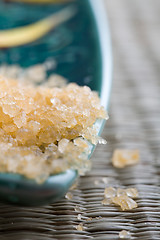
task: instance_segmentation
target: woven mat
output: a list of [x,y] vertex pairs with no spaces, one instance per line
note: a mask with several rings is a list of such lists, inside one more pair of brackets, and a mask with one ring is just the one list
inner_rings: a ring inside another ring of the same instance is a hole
[[[93,157],[93,169],[87,176],[81,177],[77,189],[72,191],[73,196],[72,200],[63,200],[59,203],[44,207],[34,208],[13,207],[1,204],[0,207],[0,239],[30,240],[77,239],[93,239],[97,240],[106,239],[118,239],[119,232],[124,229],[130,231],[133,239],[148,240],[152,240],[160,239],[160,147],[160,81],[159,76],[160,50],[160,46],[159,42],[160,38],[160,0],[106,0],[111,29],[114,55],[114,78],[110,111],[110,119],[107,123],[102,136],[108,140],[107,146],[98,146]],[[101,179],[106,176],[108,180],[108,186],[123,187],[135,187],[139,190],[140,196],[137,201],[139,207],[132,211],[124,212],[120,211],[116,206],[102,206],[101,202],[103,198],[103,194],[105,185]],[[110,160],[114,149],[117,148],[135,148],[140,150],[141,156],[141,162],[136,166],[118,170],[112,167]],[[76,226],[81,222],[84,224],[83,231],[77,231]],[[79,212],[74,211],[76,206],[80,207]],[[87,221],[87,217],[93,217],[92,221]],[[78,214],[81,214],[81,220],[77,219]]]

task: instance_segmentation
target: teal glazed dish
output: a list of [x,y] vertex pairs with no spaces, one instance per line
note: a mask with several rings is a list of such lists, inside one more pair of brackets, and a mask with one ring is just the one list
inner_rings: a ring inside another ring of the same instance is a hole
[[[71,82],[75,82],[82,86],[87,85],[93,90],[98,91],[101,100],[101,104],[108,110],[111,87],[112,73],[112,60],[110,36],[103,0],[82,0],[68,1],[68,3],[46,4],[30,3],[10,0],[12,1],[0,1],[0,31],[17,27],[27,26],[35,22],[46,18],[54,13],[61,11],[65,8],[71,9],[73,13],[53,29],[51,29],[39,38],[24,44],[18,43],[20,45],[7,46],[0,43],[0,64],[17,64],[25,68],[38,63],[43,63],[47,58],[56,61],[56,66],[47,72],[48,76],[53,72],[63,76]],[[0,173],[0,200],[4,202],[9,202],[13,204],[21,205],[36,206],[55,202],[63,197],[79,175],[75,170],[68,170],[65,172],[51,176],[43,183],[38,185],[34,180],[30,180],[18,174],[4,173]],[[96,121],[100,134],[103,129],[105,121]],[[92,146],[92,153],[95,147]]]

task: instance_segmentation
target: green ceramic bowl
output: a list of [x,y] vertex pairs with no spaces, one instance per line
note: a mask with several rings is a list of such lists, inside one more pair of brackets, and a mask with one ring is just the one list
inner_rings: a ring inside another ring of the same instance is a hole
[[[73,18],[59,26],[53,31],[36,41],[24,46],[5,49],[0,49],[0,64],[18,64],[25,67],[38,63],[43,63],[47,58],[56,60],[56,68],[48,70],[48,75],[54,72],[63,76],[72,82],[76,82],[80,85],[87,85],[93,90],[98,91],[100,96],[102,105],[108,110],[109,99],[111,88],[112,61],[110,37],[106,15],[104,9],[103,0],[78,0],[68,4],[76,6],[77,12]],[[42,184],[37,184],[34,180],[30,180],[18,174],[0,173],[0,200],[16,204],[35,206],[54,202],[62,198],[73,183],[77,177],[77,172],[73,170],[68,170],[66,172],[51,176]],[[6,2],[0,1],[0,29],[6,29],[29,24],[49,15],[65,7],[65,4],[53,5],[48,4],[44,5]],[[100,135],[104,125],[104,121],[97,121],[96,124],[98,126]],[[94,147],[91,148],[93,153]]]

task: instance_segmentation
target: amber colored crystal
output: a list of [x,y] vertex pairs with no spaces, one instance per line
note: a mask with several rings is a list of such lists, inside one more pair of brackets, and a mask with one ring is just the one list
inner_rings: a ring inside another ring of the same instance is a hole
[[[93,126],[97,118],[107,118],[106,111],[100,105],[100,101],[97,93],[91,91],[87,86],[81,87],[73,83],[61,88],[49,88],[45,86],[37,86],[25,84],[20,81],[0,77],[0,146],[1,150],[0,163],[0,172],[12,172],[22,174],[29,178],[35,178],[38,182],[42,182],[51,174],[60,172],[70,168],[83,170],[90,165],[87,161],[87,155],[89,152],[89,145],[88,140],[96,144],[98,141],[97,132]],[[41,72],[40,65],[27,74],[33,75],[33,71]],[[36,77],[35,81],[38,81]]]

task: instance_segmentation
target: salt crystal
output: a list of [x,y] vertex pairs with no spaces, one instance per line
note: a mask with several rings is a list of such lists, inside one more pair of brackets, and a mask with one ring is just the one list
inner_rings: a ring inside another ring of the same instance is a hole
[[100,181],[99,180],[95,180],[94,183],[96,186],[100,185]]
[[129,196],[127,197],[136,198],[139,196],[138,192],[136,188],[129,188],[127,189],[126,190],[126,194]]
[[108,178],[104,177],[103,176],[102,180],[104,184],[108,184]]
[[90,217],[85,220],[87,221],[92,221],[93,219],[94,218]]
[[78,214],[77,219],[80,220],[82,219],[82,215],[80,214]]
[[76,206],[75,209],[76,212],[82,212],[83,210],[84,209],[78,206]]
[[28,126],[30,130],[32,130],[36,135],[40,129],[40,123],[36,121],[31,120],[31,121],[28,122]]
[[100,137],[98,137],[98,143],[101,144],[105,144],[103,145],[107,144],[107,141],[104,139]]
[[103,217],[99,216],[95,218],[98,220],[103,219],[101,218]]
[[122,195],[127,195],[126,190],[124,189],[118,188],[117,191],[117,197],[124,196]]
[[10,117],[14,117],[15,116],[20,112],[20,108],[14,103],[12,104],[4,104],[3,107],[3,111],[4,113],[9,115]]
[[16,140],[17,139],[20,143],[21,141],[22,146],[23,145],[27,142],[28,139],[29,141],[29,137],[33,139],[33,135],[32,134],[28,129],[24,128],[20,128],[17,132]]
[[105,187],[105,191],[104,194],[105,198],[111,198],[116,196],[116,189],[112,187],[107,187],[106,189]]
[[64,153],[65,150],[69,142],[69,140],[67,139],[63,139],[59,141],[58,145],[58,149],[60,153]]
[[26,114],[23,110],[22,112],[19,113],[21,114],[16,115],[13,119],[14,122],[18,129],[19,127],[19,129],[25,126],[26,124]]
[[128,165],[133,165],[138,163],[139,161],[139,151],[137,150],[132,150],[120,149],[116,149],[113,154],[112,160],[112,164],[116,167],[118,168],[122,168]]
[[51,100],[50,100],[53,105],[57,105],[62,103],[61,102],[58,98],[54,97],[55,98],[51,98]]
[[132,199],[127,196],[123,195],[118,197],[113,197],[112,200],[113,204],[114,202],[115,204],[120,206],[123,211],[126,210],[130,210],[136,208],[137,208],[137,203]]
[[79,147],[81,147],[85,149],[86,148],[88,148],[88,143],[86,142],[87,141],[81,138],[77,138],[75,139],[74,140],[74,144]]
[[80,224],[76,226],[76,229],[79,231],[83,231],[83,224],[81,222]]
[[131,237],[131,236],[130,232],[126,231],[127,230],[122,230],[119,234],[119,238],[122,239],[130,239]]
[[98,143],[98,139],[97,134],[98,132],[96,127],[94,126],[90,127],[89,127],[86,129],[85,130],[82,134],[82,136],[90,141],[91,141],[92,144],[96,145]]
[[32,79],[33,82],[37,83],[42,82],[45,78],[46,80],[46,71],[44,66],[40,64],[38,64],[33,66],[32,66],[26,70],[25,74],[26,74],[28,78]]
[[10,134],[14,132],[16,132],[17,128],[13,123],[7,124],[7,123],[3,125],[3,129],[6,133],[10,133]]
[[112,203],[111,199],[107,198],[106,198],[104,199],[103,199],[101,203],[103,204],[101,205],[110,205]]
[[68,192],[65,196],[66,199],[71,200],[72,200],[73,196],[74,195],[70,192]]
[[59,87],[61,88],[67,85],[67,80],[63,77],[57,74],[54,74],[50,75],[50,76],[45,84],[46,85],[53,88],[54,87]]

